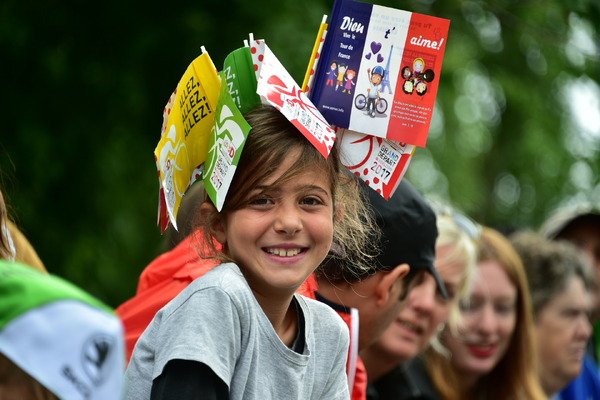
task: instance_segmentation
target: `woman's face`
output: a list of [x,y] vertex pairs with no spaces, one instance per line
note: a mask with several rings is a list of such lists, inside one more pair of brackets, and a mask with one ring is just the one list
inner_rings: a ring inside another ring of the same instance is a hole
[[452,354],[452,362],[454,366],[465,380],[474,382],[481,377],[491,372],[504,356],[509,346],[515,328],[517,313],[517,289],[501,266],[498,262],[489,260],[478,263],[472,289],[472,293],[468,302],[461,302],[461,314],[462,322],[456,337],[447,329],[444,342]]

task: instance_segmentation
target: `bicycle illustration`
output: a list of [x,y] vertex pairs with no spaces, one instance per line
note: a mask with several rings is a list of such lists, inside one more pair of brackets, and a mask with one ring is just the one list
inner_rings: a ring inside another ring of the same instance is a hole
[[371,118],[375,118],[375,111],[382,115],[387,109],[388,105],[385,99],[381,98],[380,93],[382,89],[382,85],[381,84],[385,74],[385,70],[381,66],[377,66],[372,70],[368,67],[367,72],[369,79],[368,84],[367,95],[359,94],[355,98],[354,103],[357,109],[361,110],[366,107],[367,113]]
[[[380,96],[375,102],[375,110],[380,114],[384,114],[388,108],[388,104],[387,100]],[[367,97],[363,94],[358,94],[354,101],[355,107],[360,110],[363,110],[367,105]]]

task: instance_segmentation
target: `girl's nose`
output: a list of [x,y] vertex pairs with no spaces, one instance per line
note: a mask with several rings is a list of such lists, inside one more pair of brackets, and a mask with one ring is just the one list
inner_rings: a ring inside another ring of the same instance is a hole
[[275,219],[274,225],[274,229],[278,232],[283,233],[290,235],[296,234],[298,232],[302,229],[302,219],[299,211],[297,207],[280,205],[276,211],[277,215]]

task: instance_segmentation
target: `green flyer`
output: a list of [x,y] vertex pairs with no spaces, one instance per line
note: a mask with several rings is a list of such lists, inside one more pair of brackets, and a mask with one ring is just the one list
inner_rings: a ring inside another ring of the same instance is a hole
[[[221,85],[221,88],[209,145],[209,149],[204,172],[204,180],[205,188],[214,205],[221,211],[229,188],[235,173],[238,162],[248,134],[251,128],[236,105],[229,92],[228,85]],[[225,79],[222,72],[221,79]]]

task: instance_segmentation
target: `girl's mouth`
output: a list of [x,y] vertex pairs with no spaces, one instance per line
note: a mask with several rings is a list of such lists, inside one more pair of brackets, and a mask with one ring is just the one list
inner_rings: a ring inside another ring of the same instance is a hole
[[282,257],[291,257],[296,255],[302,252],[304,250],[301,248],[268,248],[264,250],[269,254],[276,255]]

